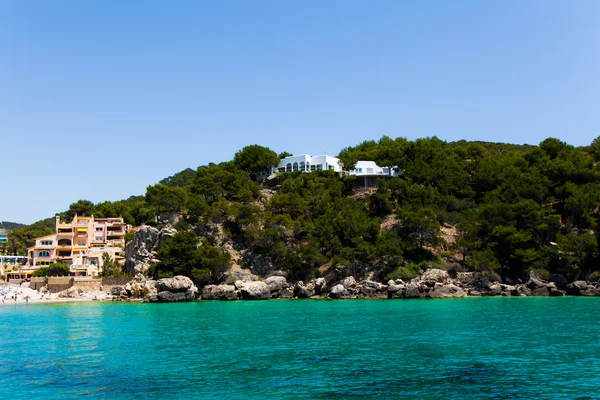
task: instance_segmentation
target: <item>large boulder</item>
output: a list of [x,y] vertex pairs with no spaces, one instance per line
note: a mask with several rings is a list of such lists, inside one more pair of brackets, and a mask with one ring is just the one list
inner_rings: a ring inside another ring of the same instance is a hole
[[378,282],[368,280],[362,281],[359,291],[359,295],[366,298],[384,298],[388,297],[387,290],[388,286]]
[[267,278],[264,281],[267,286],[271,294],[276,293],[278,293],[284,289],[286,289],[290,286],[285,277],[279,276],[271,276]]
[[133,279],[124,286],[121,292],[121,297],[125,299],[128,298],[144,298],[147,296],[154,296],[157,294],[156,285],[155,287],[156,282],[152,280],[146,278],[139,272]]
[[192,301],[198,297],[198,290],[197,288],[190,279],[184,276],[176,276],[172,278],[164,278],[159,280],[154,283],[155,293],[149,293],[143,298],[147,301],[154,302],[169,302]]
[[184,276],[179,275],[171,278],[167,278],[159,279],[156,283],[156,288],[159,293],[165,291],[174,293],[181,292],[185,292],[189,290],[193,291],[198,292],[198,290],[191,279]]
[[437,285],[433,290],[429,291],[428,296],[431,298],[458,298],[465,297],[467,294],[463,289],[453,284],[446,284],[444,285]]
[[294,285],[294,289],[293,292],[295,297],[300,298],[309,298],[315,295],[315,286],[314,284],[310,282],[306,285],[304,285],[303,281],[299,281]]
[[450,278],[447,271],[432,268],[425,271],[419,278],[421,282],[444,283],[448,282]]
[[327,287],[327,283],[325,278],[320,277],[314,280],[314,286],[315,294],[320,295],[324,293],[326,291]]
[[61,298],[79,298],[83,292],[83,289],[77,286],[72,286],[72,287],[58,293],[58,297]]
[[208,285],[204,287],[201,295],[202,299],[211,300],[238,300],[238,293],[234,285],[224,285]]
[[567,294],[572,295],[579,296],[583,296],[588,290],[589,285],[588,282],[581,280],[577,281],[575,281],[571,283],[570,283],[566,286],[566,290]]
[[249,282],[244,282],[241,284],[240,291],[241,297],[245,300],[258,300],[267,299],[271,298],[271,293],[266,283],[262,281],[253,281]]
[[331,290],[329,296],[332,298],[340,298],[348,296],[349,294],[345,287],[341,284],[336,284]]

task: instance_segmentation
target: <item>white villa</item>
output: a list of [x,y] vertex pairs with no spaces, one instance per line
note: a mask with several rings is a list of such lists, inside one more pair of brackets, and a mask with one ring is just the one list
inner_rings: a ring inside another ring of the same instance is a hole
[[330,170],[338,172],[342,172],[342,165],[339,159],[335,157],[325,155],[313,156],[306,154],[297,155],[291,156],[281,159],[279,165],[276,167],[274,172],[285,172],[302,171],[307,172],[325,170]]
[[[281,159],[279,165],[271,170],[271,173],[280,172],[293,172],[297,171],[308,172],[324,170],[329,170],[344,174],[343,165],[338,158],[326,155],[312,156],[305,154],[291,156]],[[373,161],[358,161],[353,169],[344,173],[359,177],[357,183],[361,186],[376,186],[376,179],[382,177],[399,177],[402,173],[400,168],[396,167],[380,167]]]

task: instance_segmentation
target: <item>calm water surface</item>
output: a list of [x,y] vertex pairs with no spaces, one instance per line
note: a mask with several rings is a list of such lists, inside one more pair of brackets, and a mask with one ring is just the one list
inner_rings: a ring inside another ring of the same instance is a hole
[[265,399],[269,398],[314,399],[420,398],[470,399],[487,398],[600,399],[600,298],[475,298],[454,300],[326,301],[202,302],[182,304],[140,304],[104,303],[0,306],[0,398],[7,399],[97,399],[155,399],[174,398]]

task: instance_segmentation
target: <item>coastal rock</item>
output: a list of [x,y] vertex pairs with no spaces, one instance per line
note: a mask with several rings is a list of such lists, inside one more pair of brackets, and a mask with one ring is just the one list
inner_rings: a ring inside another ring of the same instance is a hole
[[143,298],[147,296],[155,296],[157,292],[155,284],[156,282],[152,280],[147,279],[139,272],[133,279],[124,286],[121,292],[121,298]]
[[294,296],[298,297],[299,298],[309,298],[315,295],[315,288],[314,284],[310,283],[306,285],[301,281],[298,281],[294,286]]
[[407,298],[418,298],[422,296],[419,287],[416,283],[411,282],[411,283],[406,284],[406,286],[404,292],[404,297]]
[[72,287],[58,293],[58,297],[61,298],[78,298],[83,293],[83,289],[77,286],[72,286]]
[[341,298],[347,296],[349,294],[345,287],[341,284],[337,284],[332,288],[330,294],[328,295],[332,298]]
[[586,281],[578,280],[580,281],[575,281],[571,283],[570,283],[566,286],[566,290],[567,294],[577,296],[583,296],[588,290],[589,285]]
[[261,281],[254,281],[250,282],[243,282],[241,286],[240,291],[241,297],[245,300],[258,300],[267,299],[271,297],[271,293],[266,283]]
[[234,285],[223,285],[208,285],[204,287],[201,295],[202,299],[211,300],[238,300],[238,293]]
[[356,289],[357,287],[357,283],[354,277],[353,276],[350,276],[345,278],[339,283],[347,290],[350,289]]
[[[448,282],[450,278],[447,271],[432,268],[427,270],[421,275],[419,279],[421,282],[444,283]],[[426,285],[431,287],[434,285]]]
[[325,278],[320,277],[322,278],[317,278],[314,282],[314,286],[315,294],[320,295],[324,293],[326,289],[327,285]]
[[119,296],[124,289],[124,287],[122,286],[114,286],[112,287],[111,287],[108,294],[112,295],[113,296]]
[[467,294],[463,289],[453,284],[448,284],[444,285],[439,285],[434,288],[434,290],[430,291],[428,294],[430,298],[458,298],[465,297]]
[[165,278],[157,280],[155,285],[158,292],[163,292],[165,291],[174,293],[181,292],[186,292],[189,290],[193,292],[198,292],[198,290],[190,278],[183,276],[179,275],[171,278]]
[[148,300],[152,302],[156,300],[158,302],[178,302],[191,301],[195,300],[197,292],[191,291],[193,290],[189,290],[184,292],[173,292],[165,291],[159,292],[156,296],[148,297]]
[[289,284],[285,278],[281,276],[271,276],[267,278],[264,281],[267,286],[271,294],[280,292],[281,290],[289,288]]
[[359,294],[361,297],[368,298],[384,298],[388,297],[387,289],[387,285],[384,285],[378,282],[367,280],[360,285]]
[[502,287],[499,282],[495,282],[488,287],[488,295],[493,296],[501,295],[502,293]]
[[563,275],[561,274],[552,274],[550,277],[550,282],[554,283],[557,287],[564,290],[569,283],[568,279]]

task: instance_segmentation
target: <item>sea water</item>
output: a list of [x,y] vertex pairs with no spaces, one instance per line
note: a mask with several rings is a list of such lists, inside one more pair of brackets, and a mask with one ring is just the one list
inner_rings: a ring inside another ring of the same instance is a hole
[[270,399],[367,399],[371,398],[458,399],[498,398],[577,399],[600,398],[600,298],[477,298],[442,300],[291,300],[149,304],[109,303],[18,305],[0,307],[0,399]]

